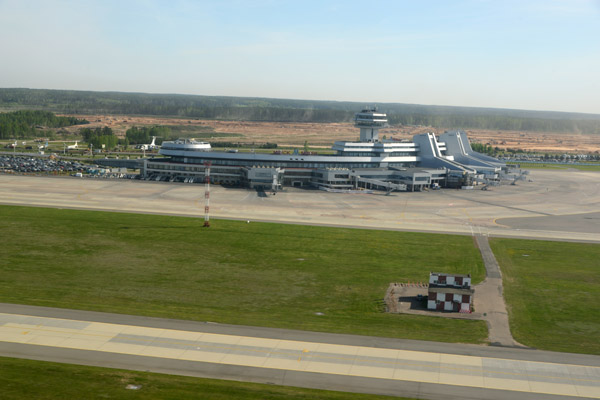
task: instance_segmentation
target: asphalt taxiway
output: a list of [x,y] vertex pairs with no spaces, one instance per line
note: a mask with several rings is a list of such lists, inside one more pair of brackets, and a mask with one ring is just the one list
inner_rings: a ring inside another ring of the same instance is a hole
[[[489,236],[600,242],[600,172],[574,171],[549,171],[533,170],[528,177],[530,181],[495,187],[490,190],[443,190],[409,193],[345,194],[289,188],[275,195],[260,196],[256,191],[224,188],[217,185],[211,185],[211,217],[258,221],[265,221],[336,226],[462,234],[483,234]],[[53,178],[6,175],[0,175],[0,204],[5,204],[178,215],[202,218],[204,214],[204,186],[195,184],[133,181],[112,179]]]

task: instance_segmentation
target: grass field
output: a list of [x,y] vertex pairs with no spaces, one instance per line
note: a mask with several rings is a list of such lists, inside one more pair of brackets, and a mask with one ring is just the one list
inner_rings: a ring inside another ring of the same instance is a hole
[[237,324],[454,342],[483,343],[488,332],[484,322],[409,315],[392,315],[383,312],[383,297],[389,282],[427,281],[429,271],[471,273],[476,283],[484,277],[483,263],[471,237],[414,233],[227,221],[214,221],[211,228],[201,228],[202,220],[193,218],[2,206],[0,215],[3,262],[0,268],[0,302],[38,305]]
[[548,163],[542,164],[535,163],[517,162],[511,162],[507,163],[512,165],[517,164],[523,169],[544,169],[561,170],[576,169],[582,171],[600,171],[600,164],[594,165],[563,164]]
[[[88,399],[97,398],[120,399],[206,399],[217,400],[232,399],[245,400],[262,399],[268,400],[289,399],[294,400],[307,399],[326,400],[347,399],[360,400],[391,399],[386,396],[367,395],[279,386],[178,376],[103,368],[7,358],[0,357],[0,380],[1,396],[2,400],[33,399]],[[127,385],[142,386],[136,390],[126,389]]]
[[600,355],[600,315],[598,311],[600,302],[600,244],[590,244],[510,239],[491,239],[491,246],[500,265],[503,273],[505,299],[508,305],[512,335],[520,343],[540,349],[593,354]]

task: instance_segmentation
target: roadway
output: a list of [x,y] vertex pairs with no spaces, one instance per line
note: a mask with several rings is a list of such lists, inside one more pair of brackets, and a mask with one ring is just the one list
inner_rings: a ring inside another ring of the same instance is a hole
[[561,399],[600,398],[600,357],[556,353],[524,349],[401,340],[215,324],[6,304],[0,304],[0,352],[7,356],[203,377],[238,380],[294,386],[435,399]]

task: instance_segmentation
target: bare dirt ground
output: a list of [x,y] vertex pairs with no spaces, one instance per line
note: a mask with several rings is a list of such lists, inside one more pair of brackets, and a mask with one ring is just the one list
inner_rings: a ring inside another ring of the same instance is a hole
[[[335,140],[357,140],[359,132],[351,123],[299,123],[202,120],[195,119],[104,115],[79,115],[76,117],[88,119],[91,128],[109,126],[119,136],[124,136],[126,130],[132,126],[151,126],[155,125],[174,126],[185,126],[188,132],[205,132],[211,128],[217,133],[234,133],[242,136],[220,138],[216,134],[214,139],[207,139],[212,142],[225,141],[233,141],[245,143],[262,143],[267,142],[276,143],[282,146],[303,146],[306,140],[311,147],[329,148]],[[553,153],[587,153],[600,152],[600,135],[576,133],[529,132],[486,130],[466,130],[470,140],[476,143],[488,144],[494,147]],[[414,134],[426,132],[443,133],[444,129],[436,129],[429,127],[394,126],[380,130],[380,135],[400,140],[410,140]],[[68,131],[74,133],[81,127],[69,127]]]
[[[421,282],[401,283],[394,282],[389,285],[384,296],[384,300],[387,312],[392,313],[400,313],[422,315],[459,319],[484,319],[482,313],[478,313],[474,312],[469,314],[455,312],[431,310],[427,309],[428,283]],[[422,295],[422,299],[418,299],[418,295]]]

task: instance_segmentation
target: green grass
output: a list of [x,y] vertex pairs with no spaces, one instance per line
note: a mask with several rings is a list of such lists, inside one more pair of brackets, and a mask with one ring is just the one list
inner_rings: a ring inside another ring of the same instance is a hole
[[[387,399],[391,397],[338,392],[270,385],[179,376],[105,368],[63,364],[40,361],[25,360],[0,357],[0,380],[1,396],[3,400],[20,399],[88,399],[97,398],[120,399],[237,399],[241,400],[264,399],[276,400],[281,399],[311,399],[332,400],[352,399],[356,400]],[[142,386],[137,390],[125,389],[128,384]]]
[[592,244],[540,241],[512,239],[491,239],[491,246],[503,272],[504,294],[509,310],[511,329],[514,338],[523,344],[541,349],[579,353],[600,354],[600,315],[599,311],[600,297],[600,245]]
[[521,168],[526,169],[542,169],[563,170],[576,169],[582,171],[600,171],[600,164],[596,165],[589,165],[567,164],[569,165],[561,164],[547,163],[543,164],[520,162],[510,162],[506,164],[512,165],[519,164]]
[[215,220],[210,228],[201,228],[203,220],[191,218],[21,207],[0,206],[2,261],[0,268],[0,302],[16,303],[236,324],[441,341],[481,343],[487,339],[485,322],[410,315],[393,315],[383,312],[382,299],[389,282],[427,281],[429,271],[471,273],[476,283],[484,277],[483,263],[471,237],[463,236],[336,228]]

